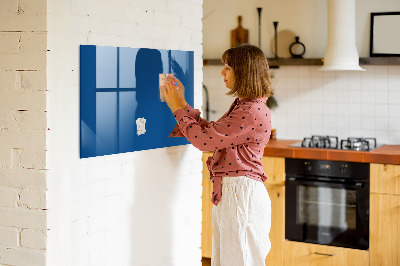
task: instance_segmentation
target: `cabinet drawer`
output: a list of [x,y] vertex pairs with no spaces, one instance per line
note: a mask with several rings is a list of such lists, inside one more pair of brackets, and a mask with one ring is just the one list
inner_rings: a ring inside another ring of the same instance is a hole
[[289,241],[285,241],[285,266],[315,266],[319,265],[330,266],[338,266],[336,265],[345,266],[347,265],[352,266],[362,266],[369,265],[369,255],[368,251],[336,247],[312,244]]

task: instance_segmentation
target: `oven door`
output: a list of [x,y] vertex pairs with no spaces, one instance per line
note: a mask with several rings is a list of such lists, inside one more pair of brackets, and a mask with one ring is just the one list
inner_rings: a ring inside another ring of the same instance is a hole
[[369,187],[368,183],[354,183],[322,181],[317,179],[312,181],[304,178],[286,176],[286,205],[285,212],[286,218],[285,229],[286,239],[296,241],[360,249],[367,250],[369,245]]

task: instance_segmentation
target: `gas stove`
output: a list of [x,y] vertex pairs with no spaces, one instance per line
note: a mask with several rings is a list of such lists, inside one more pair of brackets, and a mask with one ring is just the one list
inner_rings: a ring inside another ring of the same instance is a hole
[[339,140],[338,136],[324,136],[314,135],[310,137],[305,137],[302,142],[297,143],[289,145],[293,147],[312,148],[335,149],[345,150],[366,151],[370,151],[377,148],[378,146],[375,138],[350,137],[346,139]]

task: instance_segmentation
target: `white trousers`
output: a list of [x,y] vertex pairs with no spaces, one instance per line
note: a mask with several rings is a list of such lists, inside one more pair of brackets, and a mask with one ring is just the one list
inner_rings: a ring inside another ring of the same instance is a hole
[[222,177],[222,195],[221,200],[217,206],[213,205],[212,216],[213,231],[212,244],[212,253],[211,266],[261,266],[265,265],[265,259],[271,247],[269,236],[271,221],[271,202],[267,191],[263,183],[244,176],[238,177]]

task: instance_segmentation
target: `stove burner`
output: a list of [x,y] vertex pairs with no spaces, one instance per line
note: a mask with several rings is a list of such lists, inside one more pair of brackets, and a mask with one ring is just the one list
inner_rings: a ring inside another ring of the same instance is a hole
[[301,144],[301,147],[316,148],[325,148],[338,149],[338,137],[334,136],[320,136],[314,135],[310,138],[304,138]]
[[295,147],[314,148],[337,149],[347,150],[362,151],[370,151],[378,147],[376,140],[376,138],[368,138],[354,137],[350,137],[346,139],[342,139],[340,142],[340,147],[339,144],[338,137],[334,136],[322,136],[314,135],[310,138],[304,138],[302,142],[296,143],[289,146]]
[[377,146],[376,138],[347,138],[349,139],[345,139],[341,140],[341,149],[349,150],[364,151],[368,151],[372,149],[375,149]]

